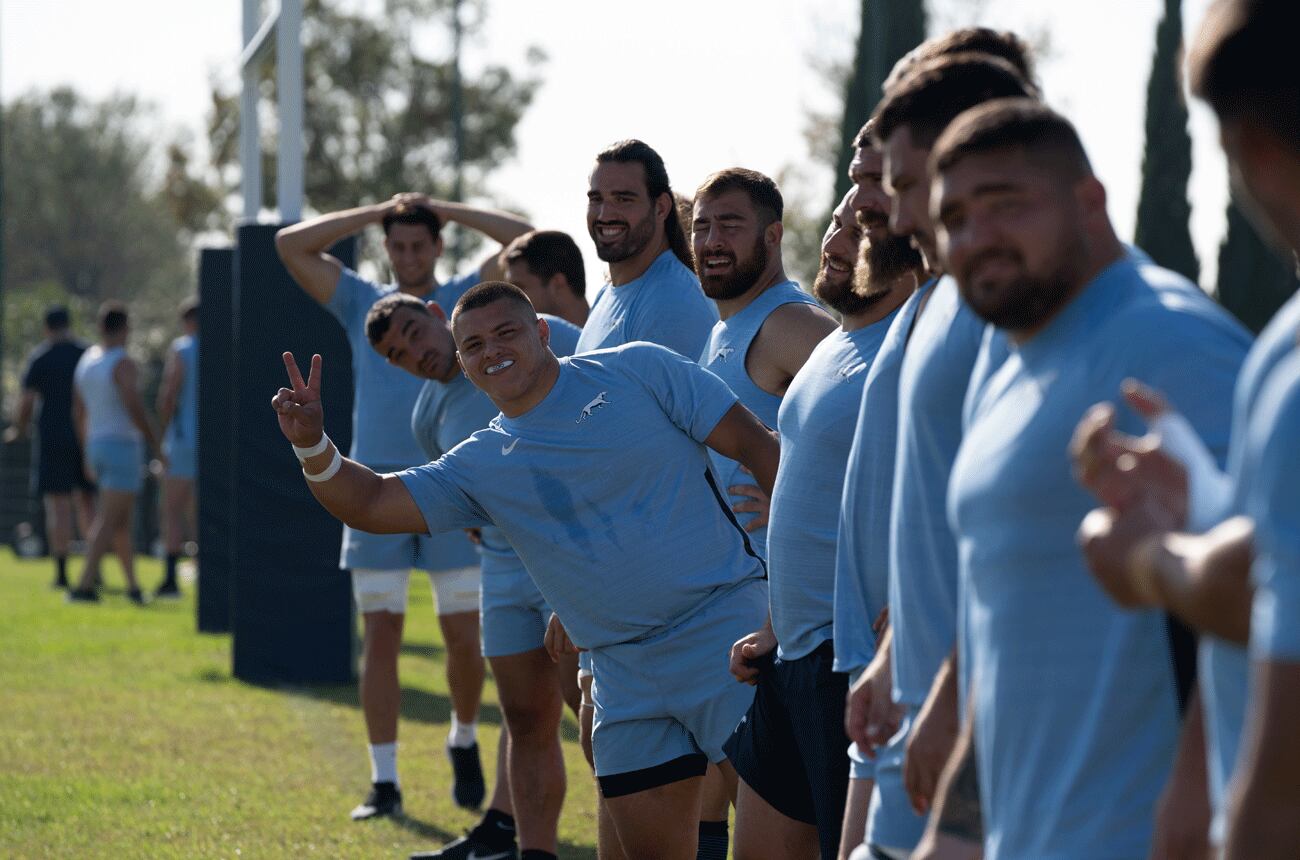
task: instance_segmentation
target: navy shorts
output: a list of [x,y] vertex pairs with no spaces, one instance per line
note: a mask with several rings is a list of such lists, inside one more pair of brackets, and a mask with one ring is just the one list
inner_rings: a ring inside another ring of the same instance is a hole
[[34,490],[37,495],[70,493],[75,490],[94,491],[96,486],[85,478],[81,450],[76,442],[42,441],[35,447],[35,461],[33,465],[33,476]]
[[753,705],[726,745],[726,751],[740,778],[768,804],[788,817],[817,827],[822,858],[837,857],[850,773],[844,719],[848,675],[832,671],[834,646],[828,640],[811,653],[795,660],[770,659],[761,666]]

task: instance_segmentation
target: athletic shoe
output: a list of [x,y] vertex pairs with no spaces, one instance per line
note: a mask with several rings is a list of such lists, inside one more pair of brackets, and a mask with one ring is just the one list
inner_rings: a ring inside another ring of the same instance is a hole
[[374,782],[372,788],[365,801],[351,811],[351,820],[364,820],[377,817],[388,816],[397,817],[402,815],[402,807],[401,792],[393,782]]
[[50,588],[58,590],[66,590],[70,588],[70,584],[66,576],[59,576],[52,581]]
[[179,600],[182,595],[178,585],[174,580],[170,582],[165,582],[158,586],[153,595],[153,599],[158,600]]
[[436,851],[416,852],[409,855],[410,860],[517,860],[518,856],[517,845],[513,841],[506,847],[493,847],[476,838],[477,828],[467,835],[456,840]]
[[65,602],[71,603],[78,602],[97,603],[101,600],[98,591],[91,589],[71,589],[65,593]]
[[126,595],[130,602],[138,606],[143,606],[146,604],[142,591],[138,588],[127,590]]
[[452,764],[454,780],[452,790],[453,799],[458,806],[468,809],[477,809],[483,801],[486,791],[480,760],[478,743],[463,748],[447,746],[447,752]]

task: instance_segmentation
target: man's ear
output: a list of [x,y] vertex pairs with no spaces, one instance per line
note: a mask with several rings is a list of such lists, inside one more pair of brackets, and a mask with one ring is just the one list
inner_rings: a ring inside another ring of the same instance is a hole
[[1107,194],[1103,184],[1094,176],[1089,176],[1077,181],[1074,191],[1076,199],[1088,221],[1099,219],[1104,220],[1108,219],[1106,208],[1107,202]]
[[776,221],[764,228],[764,235],[765,241],[769,249],[779,249],[782,241],[784,228],[781,221]]
[[666,216],[675,206],[675,202],[670,192],[662,192],[655,200],[655,216],[661,223],[665,223]]
[[546,281],[545,286],[546,290],[555,291],[571,291],[567,278],[563,273],[557,272]]
[[426,308],[432,316],[441,321],[445,322],[448,318],[446,311],[435,301],[430,300],[424,303]]
[[443,237],[440,231],[434,242],[434,252],[435,260],[442,256],[445,246]]
[[549,347],[550,333],[550,328],[548,322],[539,315],[537,322],[538,322],[538,332],[540,340],[543,346]]

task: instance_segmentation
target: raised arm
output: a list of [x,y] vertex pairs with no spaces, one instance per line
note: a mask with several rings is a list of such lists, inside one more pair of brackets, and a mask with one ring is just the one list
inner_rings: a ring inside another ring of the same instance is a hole
[[320,304],[327,304],[333,297],[343,265],[338,259],[327,253],[327,249],[343,238],[358,233],[368,225],[380,223],[386,213],[398,204],[395,199],[383,203],[326,214],[282,229],[276,233],[275,243],[278,255],[298,285]]
[[159,422],[159,435],[164,436],[174,415],[184,377],[185,370],[182,360],[173,348],[168,353],[155,406]]
[[161,457],[160,440],[144,407],[143,400],[137,387],[138,375],[135,363],[132,359],[124,357],[114,366],[112,375],[114,383],[130,419],[144,437],[151,455],[157,458]]
[[705,440],[705,444],[715,451],[742,464],[750,470],[761,489],[770,496],[773,488],[779,461],[780,448],[776,434],[770,430],[742,405],[736,402],[725,414]]
[[282,355],[293,388],[280,388],[272,401],[283,434],[295,447],[313,452],[303,459],[303,471],[312,493],[331,515],[353,528],[372,533],[425,533],[427,529],[421,512],[402,481],[394,475],[379,475],[362,465],[343,457],[323,432],[323,408],[320,394],[322,371],[321,355],[313,355],[308,381],[304,382],[291,353],[287,352]]
[[444,223],[454,222],[480,233],[503,246],[482,263],[479,270],[481,280],[503,280],[505,268],[501,255],[505,247],[517,237],[533,229],[532,225],[519,216],[504,211],[473,206],[465,204],[435,200],[421,196],[424,203],[434,210]]

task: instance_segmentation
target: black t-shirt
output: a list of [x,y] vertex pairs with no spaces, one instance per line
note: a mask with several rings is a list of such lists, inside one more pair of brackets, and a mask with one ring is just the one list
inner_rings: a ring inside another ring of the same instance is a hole
[[30,355],[23,379],[23,387],[37,392],[41,397],[41,405],[37,424],[42,444],[77,444],[72,418],[73,381],[75,368],[87,346],[75,340],[66,340],[52,343],[47,342],[36,348]]

